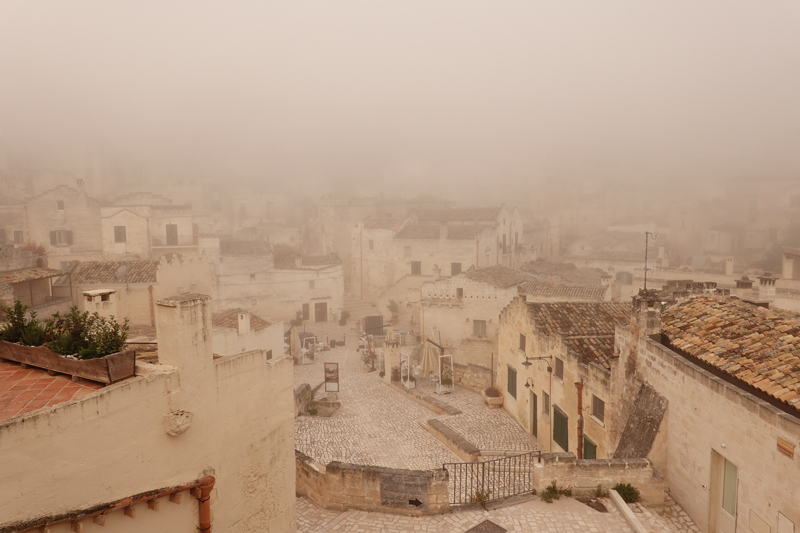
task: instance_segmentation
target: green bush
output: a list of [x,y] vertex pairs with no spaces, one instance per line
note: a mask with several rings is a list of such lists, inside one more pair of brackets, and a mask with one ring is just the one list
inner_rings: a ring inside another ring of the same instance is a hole
[[31,317],[27,320],[26,315],[29,308],[17,300],[12,308],[4,305],[0,307],[6,319],[6,323],[0,331],[0,340],[32,346],[41,345],[43,341],[43,331],[41,325],[37,320],[35,311],[30,313]]
[[121,325],[114,317],[101,317],[98,313],[81,312],[74,305],[67,314],[61,315],[57,313],[45,322],[46,337],[51,340],[45,344],[52,352],[63,355],[76,355],[80,359],[90,359],[100,357],[121,351],[127,339],[129,327],[127,317]]
[[555,500],[559,500],[562,495],[566,497],[572,497],[572,492],[571,487],[563,488],[558,487],[556,480],[552,480],[551,482],[542,493],[541,496],[542,500],[548,503],[552,503],[554,499]]
[[638,489],[637,489],[629,483],[623,484],[619,483],[612,488],[614,489],[626,503],[634,503],[640,500],[640,493]]

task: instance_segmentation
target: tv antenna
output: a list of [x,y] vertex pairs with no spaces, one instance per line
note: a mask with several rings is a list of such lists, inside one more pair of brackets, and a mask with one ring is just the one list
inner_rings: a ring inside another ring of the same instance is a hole
[[645,250],[645,255],[644,278],[644,290],[647,291],[647,275],[648,271],[652,270],[648,265],[648,251],[649,239],[651,236],[656,240],[658,236],[658,232],[652,232],[646,231],[645,234],[646,243]]

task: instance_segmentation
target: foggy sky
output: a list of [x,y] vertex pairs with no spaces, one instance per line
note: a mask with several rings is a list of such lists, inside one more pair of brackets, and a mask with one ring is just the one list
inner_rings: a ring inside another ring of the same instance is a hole
[[730,1],[602,2],[215,2],[0,2],[0,147],[11,165],[62,166],[79,173],[93,156],[140,166],[153,175],[196,175],[253,180],[275,187],[322,185],[318,190],[369,188],[467,191],[528,185],[544,178],[586,176],[656,179],[780,176],[800,176],[800,3],[795,1],[746,2]]

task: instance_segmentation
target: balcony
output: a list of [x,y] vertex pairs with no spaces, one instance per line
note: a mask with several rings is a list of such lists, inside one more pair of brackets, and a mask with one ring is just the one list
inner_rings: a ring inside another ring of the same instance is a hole
[[176,236],[153,236],[151,239],[151,245],[153,248],[166,247],[174,248],[175,247],[196,247],[198,243],[198,239],[196,235],[180,235]]

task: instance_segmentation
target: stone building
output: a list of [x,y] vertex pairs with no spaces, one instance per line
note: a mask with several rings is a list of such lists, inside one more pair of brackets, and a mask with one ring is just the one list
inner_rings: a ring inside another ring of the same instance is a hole
[[800,443],[800,349],[800,314],[767,309],[731,297],[704,295],[693,297],[664,310],[655,291],[642,291],[635,297],[631,322],[616,329],[618,411],[621,422],[617,428],[615,457],[649,457],[664,477],[672,494],[702,531],[795,531],[800,524],[800,466],[796,448]]
[[103,242],[100,221],[100,203],[86,194],[83,190],[62,185],[29,199],[26,203],[27,241],[49,245],[48,259],[51,267],[63,268],[62,264],[75,260],[89,261],[103,259]]
[[613,402],[614,336],[616,326],[630,322],[630,305],[612,302],[576,302],[542,303],[525,301],[524,296],[518,296],[500,312],[498,336],[497,387],[503,393],[505,410],[537,439],[540,447],[547,452],[574,452],[580,458],[608,458],[613,450],[612,439],[617,421]]
[[[282,323],[271,324],[256,315],[241,309],[231,309],[212,314],[213,340],[213,348],[215,356],[227,356],[254,350],[264,350],[266,354],[266,359],[270,360],[283,354],[282,348],[283,342],[283,334]],[[277,347],[282,349],[278,352],[272,351]]]
[[[69,283],[67,272],[60,270],[38,267],[32,267],[0,272],[0,304],[13,306],[15,301],[19,301],[29,308],[28,312],[35,312],[40,319],[47,318],[58,312],[62,313],[70,308],[72,304],[72,287]],[[67,276],[67,281],[63,287],[55,287],[53,280]]]
[[28,240],[25,210],[25,206],[23,201],[0,194],[0,245],[13,243],[18,244],[22,244]]
[[[204,531],[289,533],[296,530],[295,503],[294,415],[291,359],[282,354],[282,343],[215,359],[212,347],[212,316],[208,296],[188,293],[156,301],[158,348],[158,364],[136,361],[135,376],[105,386],[87,382],[74,383],[67,378],[35,369],[22,369],[15,363],[0,363],[23,386],[33,379],[49,385],[33,400],[27,391],[3,394],[20,394],[13,410],[0,409],[0,456],[8,459],[0,472],[0,531],[100,531],[102,526],[113,531]],[[267,360],[267,349],[278,355]]]
[[174,205],[167,198],[157,195],[139,193],[124,196],[114,201],[114,205],[101,207],[100,211],[103,243],[103,254],[106,260],[118,260],[127,258],[140,259],[157,259],[164,255],[178,255],[195,254],[198,250],[198,241],[190,205]]

